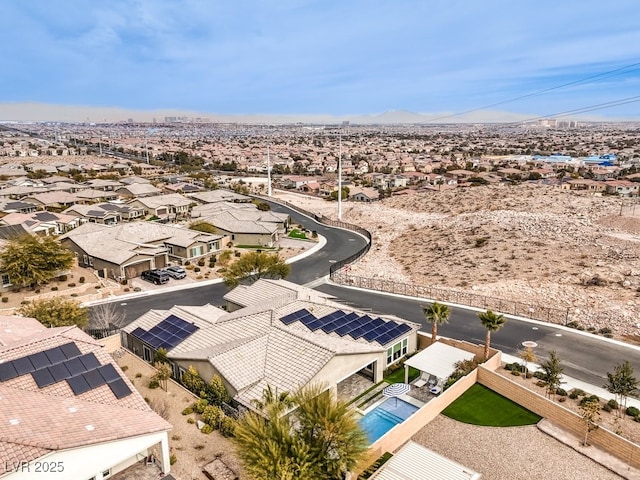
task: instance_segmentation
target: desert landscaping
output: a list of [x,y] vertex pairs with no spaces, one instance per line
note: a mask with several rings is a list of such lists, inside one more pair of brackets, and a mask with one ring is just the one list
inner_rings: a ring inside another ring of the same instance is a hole
[[[638,324],[640,276],[639,248],[640,208],[636,212],[631,200],[612,196],[602,196],[538,185],[501,185],[399,195],[373,203],[344,203],[342,220],[362,226],[373,234],[373,247],[364,259],[351,267],[351,274],[454,289],[536,304],[569,309],[569,319],[585,329],[596,330],[610,328],[615,336],[632,341],[640,339]],[[274,196],[316,213],[337,218],[337,203],[277,190]]]

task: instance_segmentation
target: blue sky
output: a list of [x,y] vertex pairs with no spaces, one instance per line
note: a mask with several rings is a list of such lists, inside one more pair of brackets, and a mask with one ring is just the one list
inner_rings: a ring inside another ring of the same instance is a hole
[[[348,0],[279,0],[273,1],[245,0],[3,0],[0,4],[0,56],[3,70],[0,80],[0,103],[25,102],[117,107],[140,110],[167,108],[226,114],[372,114],[393,110],[441,114],[478,108],[640,62],[640,3],[636,0],[503,1],[421,0],[406,1]],[[535,115],[546,115],[640,95],[640,64],[617,75],[497,106],[492,109]],[[592,113],[602,116],[640,118],[640,102]]]

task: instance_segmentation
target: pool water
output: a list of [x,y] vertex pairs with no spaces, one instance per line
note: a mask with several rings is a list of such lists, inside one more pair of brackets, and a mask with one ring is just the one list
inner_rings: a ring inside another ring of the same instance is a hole
[[359,426],[365,431],[369,444],[373,443],[396,425],[403,422],[419,409],[418,407],[396,398],[389,398],[359,419]]

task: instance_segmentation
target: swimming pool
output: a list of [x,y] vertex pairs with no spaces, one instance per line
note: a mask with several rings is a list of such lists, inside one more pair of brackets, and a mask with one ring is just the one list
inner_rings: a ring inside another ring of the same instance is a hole
[[366,433],[369,443],[371,444],[381,437],[388,431],[396,425],[403,422],[419,409],[418,407],[399,399],[393,398],[389,398],[363,416],[359,421],[359,425]]

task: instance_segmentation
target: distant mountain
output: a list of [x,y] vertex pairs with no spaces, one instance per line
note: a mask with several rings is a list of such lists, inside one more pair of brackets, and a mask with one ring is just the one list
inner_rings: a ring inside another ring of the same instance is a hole
[[[0,103],[0,122],[13,121],[29,121],[40,122],[44,121],[61,122],[124,122],[130,119],[136,122],[164,122],[165,117],[205,118],[212,122],[259,124],[281,124],[306,123],[319,125],[340,123],[346,121],[356,124],[386,124],[467,123],[484,123],[517,122],[538,118],[536,114],[526,114],[510,112],[480,110],[461,115],[455,115],[449,112],[431,113],[419,113],[401,110],[393,110],[376,114],[364,114],[336,116],[317,114],[304,115],[258,114],[234,115],[163,109],[146,111],[125,109],[114,107],[101,107],[28,103]],[[572,118],[582,121],[623,121],[626,119],[614,119],[603,117],[589,116],[587,117]]]

